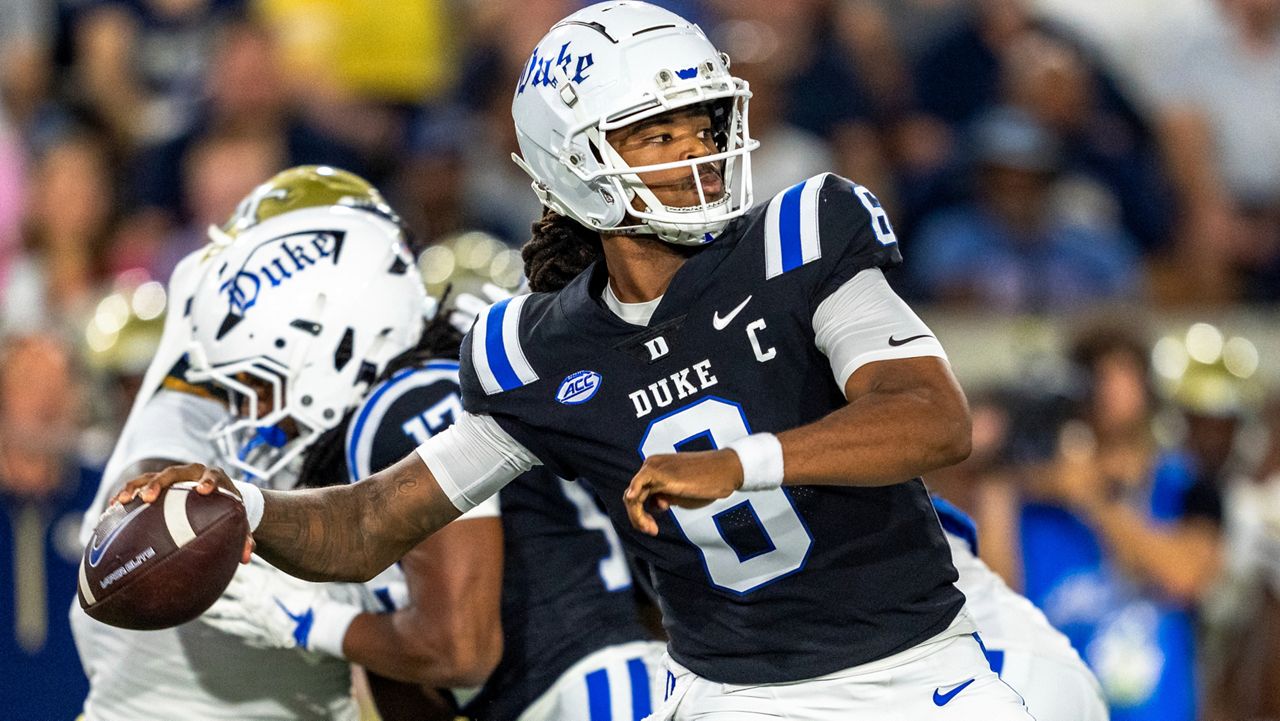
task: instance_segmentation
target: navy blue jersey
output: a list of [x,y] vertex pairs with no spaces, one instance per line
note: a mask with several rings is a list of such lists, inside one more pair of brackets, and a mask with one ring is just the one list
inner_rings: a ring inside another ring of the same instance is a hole
[[[609,520],[582,485],[559,479],[544,469],[535,469],[514,481],[500,492],[505,555],[501,613],[504,632],[504,656],[481,692],[462,709],[470,717],[492,721],[515,719],[574,663],[600,648],[649,638],[640,623],[631,587],[632,580],[622,545]],[[354,480],[385,468],[412,452],[422,442],[454,421],[461,408],[457,362],[437,360],[398,372],[374,390],[353,417],[348,436],[346,459]]]
[[737,493],[701,509],[676,509],[657,518],[661,533],[652,538],[630,528],[621,495],[645,457],[656,454],[717,448],[752,432],[779,432],[815,421],[846,404],[826,357],[816,348],[812,319],[818,304],[861,270],[900,263],[896,240],[880,205],[868,191],[837,176],[823,175],[799,184],[729,225],[716,240],[690,257],[675,275],[647,328],[619,320],[601,301],[608,272],[599,262],[558,292],[534,294],[500,302],[480,317],[462,347],[463,405],[471,412],[488,414],[559,476],[588,479],[632,552],[652,567],[674,659],[706,678],[729,683],[775,683],[811,678],[901,652],[946,629],[963,604],[947,544],[920,478],[885,487],[793,486],[766,492]]

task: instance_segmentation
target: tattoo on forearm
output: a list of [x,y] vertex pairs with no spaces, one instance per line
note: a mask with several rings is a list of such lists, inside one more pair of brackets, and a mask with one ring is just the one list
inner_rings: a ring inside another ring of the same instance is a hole
[[278,567],[293,575],[311,580],[365,580],[393,563],[424,538],[456,517],[457,512],[438,489],[425,488],[422,467],[401,462],[367,480],[349,486],[271,493],[262,521],[254,534],[259,554]]

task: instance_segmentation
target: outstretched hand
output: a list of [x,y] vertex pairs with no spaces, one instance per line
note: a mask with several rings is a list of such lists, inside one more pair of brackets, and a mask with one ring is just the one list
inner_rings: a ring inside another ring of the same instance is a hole
[[[154,503],[163,489],[180,482],[196,482],[195,492],[201,495],[209,495],[219,487],[232,494],[243,502],[241,495],[229,478],[221,469],[194,464],[174,465],[157,472],[143,474],[129,480],[113,500],[117,503],[126,503],[136,497],[147,503]],[[247,535],[241,563],[248,564],[255,546],[251,535]]]
[[743,470],[736,453],[730,450],[717,450],[655,455],[646,459],[623,495],[629,518],[634,528],[651,536],[658,535],[658,526],[650,511],[665,512],[673,506],[692,508],[702,507],[716,500],[727,497],[740,488],[743,481]]

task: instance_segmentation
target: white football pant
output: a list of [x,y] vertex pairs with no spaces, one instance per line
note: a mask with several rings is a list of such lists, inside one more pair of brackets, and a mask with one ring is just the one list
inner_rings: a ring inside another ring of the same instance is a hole
[[521,714],[518,721],[641,721],[661,704],[665,671],[660,665],[665,653],[665,643],[641,641],[607,647],[588,655],[564,672],[551,687]]
[[667,657],[664,661],[668,675],[665,685],[666,699],[652,721],[760,721],[765,720],[830,721],[1034,721],[1019,695],[992,671],[975,636],[968,633],[935,638],[891,657],[817,678],[781,684],[753,685],[721,684],[702,678]]

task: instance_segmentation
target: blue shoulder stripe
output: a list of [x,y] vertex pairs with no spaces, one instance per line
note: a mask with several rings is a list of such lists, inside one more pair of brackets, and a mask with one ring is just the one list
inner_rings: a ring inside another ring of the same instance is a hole
[[588,708],[590,721],[612,721],[612,704],[608,674],[606,669],[602,668],[585,675],[588,694]]
[[519,337],[519,323],[521,308],[529,296],[522,295],[500,301],[492,306],[478,318],[472,332],[472,364],[486,394],[490,395],[515,389],[538,380],[538,376],[523,353]]
[[766,279],[770,279],[819,259],[821,255],[818,216],[818,197],[828,174],[822,174],[797,184],[777,195],[772,199],[766,211],[765,228]]

